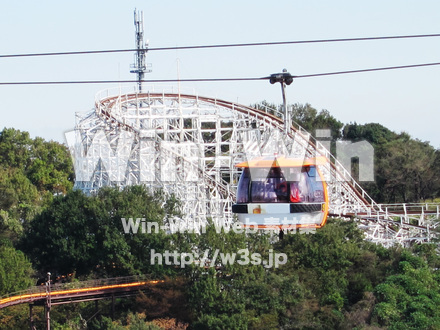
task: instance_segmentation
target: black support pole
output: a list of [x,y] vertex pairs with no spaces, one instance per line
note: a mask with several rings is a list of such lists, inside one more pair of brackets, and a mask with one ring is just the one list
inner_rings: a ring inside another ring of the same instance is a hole
[[29,322],[30,330],[34,330],[33,321],[33,304],[29,304]]

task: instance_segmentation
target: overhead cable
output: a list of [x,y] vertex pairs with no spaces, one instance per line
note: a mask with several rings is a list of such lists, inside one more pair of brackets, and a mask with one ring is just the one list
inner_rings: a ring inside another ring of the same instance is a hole
[[433,63],[425,63],[421,64],[405,65],[397,66],[385,67],[375,68],[363,69],[353,70],[334,72],[322,73],[310,74],[293,76],[293,78],[307,78],[312,77],[327,76],[345,74],[360,73],[390,70],[403,69],[420,67],[435,66],[440,65],[440,62],[435,62]]
[[[436,62],[432,63],[427,63],[386,67],[352,70],[321,73],[298,75],[292,75],[293,79],[336,75],[360,73],[379,71],[403,69],[421,67],[436,66],[440,65],[440,62]],[[0,82],[0,85],[52,85],[75,84],[104,84],[133,83],[137,83],[139,80],[81,80],[79,81],[30,81],[8,82]],[[179,79],[147,79],[141,81],[144,83],[163,83],[186,82],[212,82],[235,81],[247,81],[270,80],[270,76],[265,77],[246,77],[224,78],[201,78]]]
[[[245,47],[262,46],[286,45],[293,44],[302,44],[321,43],[344,42],[367,41],[381,40],[400,39],[421,38],[440,37],[440,34],[420,34],[418,35],[408,35],[390,36],[368,37],[350,38],[328,39],[304,40],[290,41],[268,42],[245,43],[227,44],[201,45],[180,46],[168,47],[158,47],[146,48],[145,50],[150,52],[155,51],[182,50],[198,49],[217,48]],[[115,49],[111,50],[99,50],[77,51],[50,52],[40,53],[5,54],[0,55],[0,58],[29,57],[46,56],[80,55],[89,54],[122,53],[123,52],[136,52],[140,49]]]

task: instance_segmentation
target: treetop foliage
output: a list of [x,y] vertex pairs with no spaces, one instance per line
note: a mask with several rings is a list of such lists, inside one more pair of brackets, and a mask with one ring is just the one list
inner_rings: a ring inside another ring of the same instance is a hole
[[47,142],[40,138],[31,139],[29,133],[5,127],[0,133],[0,240],[15,240],[33,218],[37,214],[46,206],[50,205],[53,196],[66,193],[72,189],[74,176],[72,162],[69,152],[65,146],[53,141]]

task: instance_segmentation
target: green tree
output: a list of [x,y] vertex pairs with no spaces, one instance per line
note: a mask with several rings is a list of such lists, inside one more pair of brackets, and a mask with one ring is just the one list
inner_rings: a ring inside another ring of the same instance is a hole
[[253,108],[264,112],[273,115],[277,117],[281,117],[284,111],[282,105],[276,105],[275,103],[271,103],[265,100],[261,101],[261,102],[249,105]]
[[429,198],[433,198],[438,192],[440,181],[437,174],[437,151],[426,142],[411,139],[408,134],[401,134],[399,138],[386,144],[381,148],[377,165],[377,177],[378,183],[382,188],[382,200],[389,202],[417,202]]
[[48,192],[52,194],[64,194],[73,188],[73,167],[71,157],[68,149],[62,144],[52,141],[47,142],[40,138],[31,139],[29,133],[9,128],[4,128],[0,135],[0,167],[7,169],[11,168],[20,170],[37,188],[41,192]]
[[297,283],[290,288],[290,296],[296,298],[287,303],[287,297],[279,301],[285,309],[281,308],[278,313],[280,324],[285,327],[298,329],[305,328],[339,328],[347,321],[344,315],[349,315],[351,324],[369,324],[372,306],[367,313],[355,313],[351,306],[358,306],[371,305],[371,301],[368,297],[368,293],[383,280],[392,268],[391,261],[396,257],[391,249],[387,250],[364,241],[362,233],[357,227],[355,223],[339,220],[331,220],[322,228],[317,230],[315,234],[289,233],[275,245],[276,249],[287,254],[288,260],[287,264],[277,270],[276,274]]
[[27,132],[23,132],[10,128],[4,128],[0,135],[0,163],[3,167],[7,167],[18,168],[25,171],[32,160],[32,140]]
[[397,134],[391,131],[382,125],[373,123],[369,124],[361,125],[355,123],[346,125],[343,130],[343,138],[356,142],[364,139],[374,145],[375,151],[375,182],[362,183],[362,185],[373,198],[378,202],[416,202],[437,196],[440,189],[440,180],[436,174],[440,169],[440,158],[439,151],[434,149],[428,142],[423,142],[417,139],[413,139],[406,133]]
[[[0,309],[0,329],[5,330],[18,330],[25,329],[29,328],[29,308],[27,304],[19,304],[21,305],[9,306],[10,307]],[[40,323],[41,324],[44,322],[38,313],[34,315],[34,320],[36,324]]]
[[34,283],[32,278],[33,272],[32,265],[23,253],[12,247],[6,246],[0,246],[0,296],[4,294],[26,289]]
[[90,226],[95,220],[93,213],[90,209],[92,200],[79,191],[74,191],[64,196],[60,196],[55,198],[50,208],[44,211],[33,220],[25,233],[20,245],[23,251],[25,251],[39,271],[44,275],[48,270],[54,274],[67,274],[76,271],[80,275],[86,274],[97,266],[93,257],[94,251],[96,247],[95,233],[90,230]]
[[23,230],[23,225],[27,225],[30,220],[38,213],[41,203],[37,189],[23,173],[21,170],[14,168],[8,168],[4,169],[0,168],[0,239],[6,242],[10,240],[15,242]]
[[129,313],[126,319],[124,322],[120,321],[113,321],[109,318],[105,317],[102,318],[99,325],[95,322],[94,324],[94,328],[113,330],[161,330],[162,328],[158,326],[151,322],[147,322],[145,319],[145,314],[137,314]]
[[355,122],[355,123],[346,124],[343,129],[343,138],[355,142],[365,140],[374,145],[375,146],[385,144],[397,138],[397,134],[380,124],[376,123],[371,123],[360,125]]
[[375,294],[378,301],[374,309],[374,316],[380,325],[389,327],[391,329],[436,329],[440,327],[440,312],[438,307],[440,303],[440,286],[438,274],[429,269],[424,261],[408,252],[404,252],[399,263],[399,272],[386,278],[385,282],[378,285],[375,289]]
[[64,194],[73,188],[73,168],[68,149],[64,146],[54,141],[47,142],[40,138],[31,139],[28,133],[13,129],[4,128],[0,133],[0,239],[16,241],[21,232],[41,209],[50,204],[54,195]]
[[305,105],[297,104],[292,104],[292,117],[293,121],[297,123],[309,132],[316,137],[316,129],[330,129],[332,140],[335,141],[340,138],[341,138],[342,134],[343,123],[341,122],[331,115],[329,111],[324,109],[318,112],[314,107],[307,103]]
[[126,234],[122,219],[143,219],[147,222],[157,222],[160,226],[166,214],[165,210],[172,212],[173,206],[167,206],[163,196],[159,194],[151,195],[146,188],[139,186],[130,186],[121,191],[115,188],[103,188],[95,196],[87,196],[79,191],[73,191],[64,196],[59,196],[55,198],[51,206],[35,218],[26,232],[20,245],[41,272],[51,271],[55,274],[67,274],[75,271],[79,277],[92,273],[98,276],[112,276],[153,273],[162,274],[165,270],[159,265],[150,265],[150,250],[162,251],[167,247],[168,241],[165,233],[161,230],[157,233],[141,233],[141,225],[137,233],[131,230]]

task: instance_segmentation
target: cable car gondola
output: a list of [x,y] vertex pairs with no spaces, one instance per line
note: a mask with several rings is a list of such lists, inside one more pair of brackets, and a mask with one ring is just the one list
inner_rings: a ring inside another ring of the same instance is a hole
[[320,157],[305,159],[278,157],[262,157],[235,165],[243,169],[237,188],[237,203],[232,206],[232,212],[237,214],[239,220],[244,227],[267,229],[320,228],[325,224],[327,217],[329,204],[326,183],[317,165],[322,165],[327,161],[325,157]]

